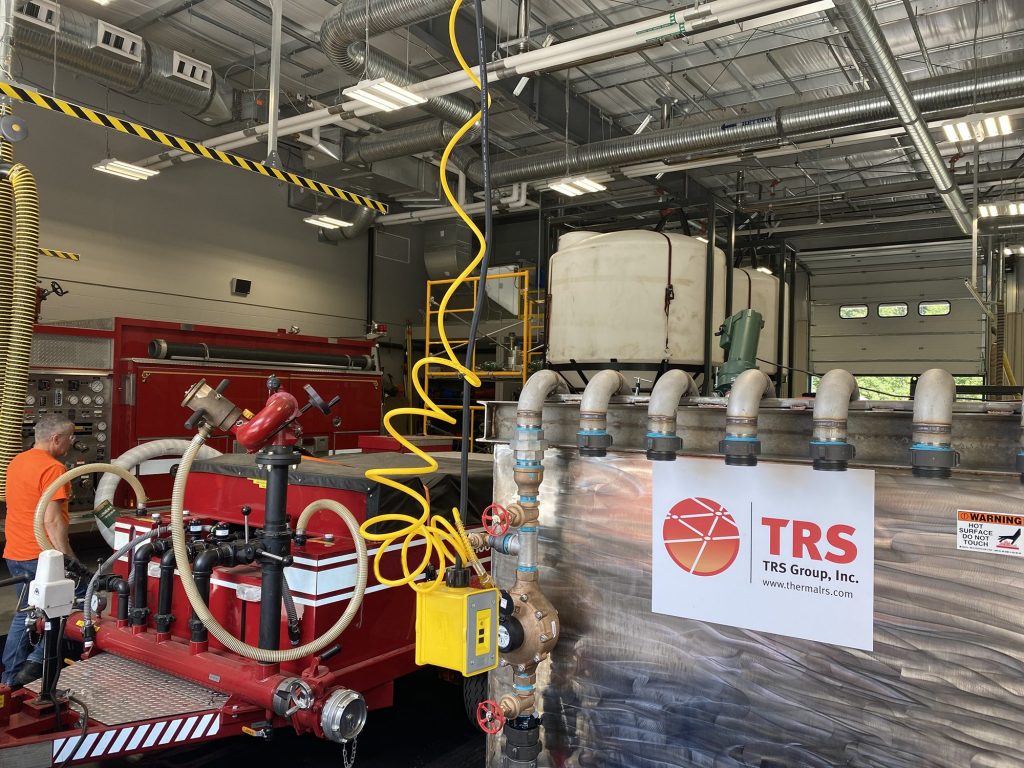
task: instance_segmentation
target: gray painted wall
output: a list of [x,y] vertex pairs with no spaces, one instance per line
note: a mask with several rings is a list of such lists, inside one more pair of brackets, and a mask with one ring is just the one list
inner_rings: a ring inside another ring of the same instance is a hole
[[[304,333],[319,335],[359,335],[365,330],[367,247],[366,236],[335,245],[318,242],[315,229],[302,221],[304,213],[287,208],[285,185],[203,159],[165,170],[149,181],[133,182],[96,172],[91,167],[108,154],[132,162],[156,152],[159,146],[27,105],[17,105],[16,112],[28,122],[29,138],[17,146],[15,159],[28,165],[38,180],[41,199],[41,244],[45,247],[79,252],[83,259],[76,263],[42,257],[39,274],[47,281],[55,279],[71,292],[63,298],[50,297],[43,307],[43,321],[123,316],[270,330],[297,324]],[[58,97],[106,108],[114,114],[131,114],[141,122],[199,140],[218,131],[175,112],[137,102],[79,78],[63,75],[58,81]],[[423,271],[417,250],[405,264],[378,258],[374,316],[397,325],[418,316],[408,302],[415,295],[415,307],[422,305]],[[231,277],[250,279],[253,285],[248,298],[230,295]],[[49,71],[24,71],[22,78],[50,83]],[[250,154],[256,158],[266,149],[253,147]]]

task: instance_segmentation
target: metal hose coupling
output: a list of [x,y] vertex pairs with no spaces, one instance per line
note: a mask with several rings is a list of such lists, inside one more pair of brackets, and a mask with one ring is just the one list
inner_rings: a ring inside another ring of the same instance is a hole
[[537,758],[543,749],[543,745],[540,738],[540,720],[533,714],[523,717],[517,717],[507,722],[503,729],[503,742],[502,746],[503,760],[503,768],[537,768]]
[[943,369],[929,369],[919,377],[914,399],[912,444],[910,449],[912,472],[917,477],[947,478],[951,476],[951,470],[960,464],[960,454],[951,447],[952,415],[955,393],[955,381],[952,375]]
[[344,744],[357,738],[365,726],[367,715],[367,706],[361,694],[350,689],[340,688],[331,693],[324,704],[321,715],[320,722],[325,738],[334,742]]

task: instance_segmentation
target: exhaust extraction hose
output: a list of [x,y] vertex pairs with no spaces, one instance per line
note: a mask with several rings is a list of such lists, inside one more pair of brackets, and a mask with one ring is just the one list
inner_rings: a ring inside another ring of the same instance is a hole
[[[12,306],[15,252],[15,242],[14,193],[9,179],[3,178],[0,182],[0,307],[7,308]],[[11,324],[11,314],[4,310],[0,315],[0,371],[6,371],[9,351],[9,340]],[[0,139],[0,162],[7,164],[13,163],[13,146],[11,142]],[[5,475],[7,463],[13,456],[3,456],[0,460],[0,469]],[[7,104],[0,104],[0,117],[11,114],[11,107]],[[0,381],[0,399],[7,386],[7,381]],[[0,497],[5,497],[5,482],[0,484]]]
[[197,588],[187,554],[183,515],[184,491],[191,467],[207,436],[201,430],[193,439],[184,454],[175,478],[171,502],[171,532],[177,567],[185,593],[196,615],[209,632],[229,650],[241,656],[266,664],[294,661],[318,654],[333,644],[351,622],[360,608],[366,587],[368,565],[366,544],[359,532],[359,523],[348,509],[336,501],[325,499],[313,502],[306,507],[300,515],[296,528],[303,529],[313,513],[320,509],[330,509],[342,519],[350,531],[357,553],[357,566],[355,590],[347,608],[337,622],[320,637],[310,643],[287,650],[262,649],[247,644],[235,637],[220,624],[210,611]]
[[[34,324],[36,319],[37,275],[37,263],[39,243],[39,202],[35,179],[27,167],[21,164],[9,165],[5,159],[0,168],[10,186],[13,198],[14,246],[8,333],[6,337],[6,355],[3,392],[0,398],[0,500],[6,500],[7,467],[13,457],[23,449],[22,427],[24,416],[24,400],[27,384]],[[0,215],[5,217],[9,215],[5,209]],[[0,206],[4,206],[4,199],[0,196]],[[8,222],[2,221],[2,226],[7,227]],[[0,239],[0,251],[4,243]]]

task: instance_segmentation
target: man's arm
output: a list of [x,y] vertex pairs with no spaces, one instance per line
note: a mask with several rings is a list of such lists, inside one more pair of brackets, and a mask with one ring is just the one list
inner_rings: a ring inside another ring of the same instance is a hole
[[69,557],[77,559],[70,545],[68,525],[64,518],[62,505],[61,501],[49,501],[44,516],[44,522],[47,535],[55,549]]

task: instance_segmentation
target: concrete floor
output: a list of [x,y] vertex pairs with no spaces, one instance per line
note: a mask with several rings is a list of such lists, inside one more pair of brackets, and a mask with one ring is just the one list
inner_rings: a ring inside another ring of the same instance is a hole
[[[358,740],[356,765],[360,768],[480,768],[484,765],[485,737],[463,714],[461,687],[440,680],[434,668],[425,668],[396,682],[394,707],[370,712],[365,730]],[[310,737],[299,737],[289,730],[277,732],[270,742],[245,736],[152,754],[90,764],[105,767],[143,765],[170,768],[211,768],[240,760],[252,765],[287,765],[291,768],[310,768],[342,765],[341,746]],[[97,536],[76,536],[72,543],[79,557],[89,565],[111,554],[102,539]],[[14,589],[0,589],[0,634],[5,635],[16,603]],[[7,578],[7,568],[0,560],[0,577]]]

